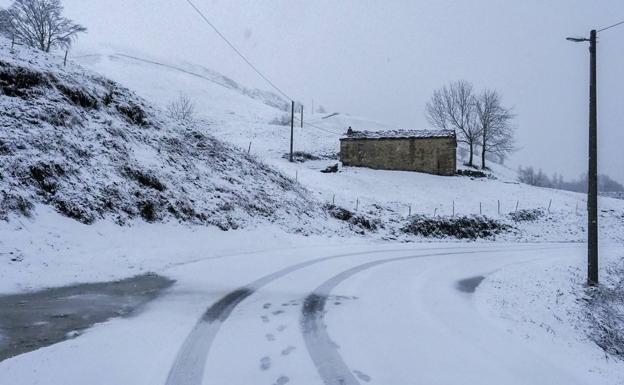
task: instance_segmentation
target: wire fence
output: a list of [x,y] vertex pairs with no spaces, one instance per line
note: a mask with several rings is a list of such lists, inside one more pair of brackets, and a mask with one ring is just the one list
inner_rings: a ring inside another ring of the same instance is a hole
[[538,210],[546,214],[570,213],[579,216],[584,215],[586,202],[580,200],[573,203],[569,202],[561,202],[551,199],[540,202],[533,200],[524,202],[520,199],[512,200],[506,199],[502,200],[462,201],[453,201],[423,204],[392,201],[388,202],[381,202],[358,197],[346,198],[342,195],[332,194],[325,194],[324,199],[327,203],[353,211],[373,214],[385,211],[393,212],[403,217],[419,215],[430,217],[452,217],[469,216],[504,217],[521,212]]

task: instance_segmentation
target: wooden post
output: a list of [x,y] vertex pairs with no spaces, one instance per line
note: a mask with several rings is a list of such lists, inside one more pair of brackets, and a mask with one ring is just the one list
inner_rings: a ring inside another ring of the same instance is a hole
[[455,215],[455,204],[453,200],[452,202],[452,217],[456,216]]
[[411,205],[408,205],[409,209],[408,217],[409,216],[411,216],[412,210]]
[[66,50],[64,58],[64,65],[65,67],[67,62],[68,52],[69,48],[66,48]]
[[301,105],[301,128],[303,128],[303,119],[304,107],[305,106]]
[[289,161],[293,163],[293,144],[294,124],[294,110],[295,102],[291,100],[291,124],[290,143],[290,150]]
[[356,198],[356,206],[355,211],[357,211],[359,207],[359,198]]
[[15,37],[16,36],[12,35],[12,41],[11,50],[15,49],[14,48],[15,42]]
[[250,153],[252,142],[250,141],[248,148],[248,154],[250,154]]
[[552,201],[552,199],[550,199],[548,207],[548,213],[550,214],[551,207]]
[[517,212],[519,204],[519,200],[517,200],[516,207],[515,208],[515,212]]
[[332,205],[335,205],[335,194],[333,194],[332,199]]
[[483,203],[479,202],[479,210],[481,216],[482,214],[482,204]]
[[296,182],[298,182],[298,170],[296,170]]
[[498,214],[500,217],[501,212],[500,211],[500,200],[497,200],[497,208]]

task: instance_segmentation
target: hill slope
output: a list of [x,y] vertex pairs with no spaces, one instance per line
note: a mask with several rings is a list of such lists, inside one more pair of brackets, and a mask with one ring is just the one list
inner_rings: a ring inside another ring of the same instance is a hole
[[260,221],[287,223],[295,228],[306,225],[311,217],[319,215],[319,206],[301,186],[233,146],[226,144],[195,128],[174,123],[160,110],[120,85],[75,65],[61,66],[54,57],[20,47],[12,52],[7,41],[1,39],[0,44],[0,168],[0,216],[6,218],[12,211],[29,215],[36,204],[50,204],[62,213],[86,224],[104,218],[111,218],[120,224],[139,217],[151,222],[174,218],[181,221],[215,225],[223,229],[236,228],[249,222]]
[[[294,149],[321,158],[303,163],[290,163],[282,157],[289,150],[290,126],[274,124],[286,115],[283,110],[271,106],[240,91],[246,87],[228,87],[187,73],[213,73],[201,66],[150,58],[156,64],[129,58],[121,54],[95,54],[79,61],[132,88],[155,103],[164,106],[181,91],[194,100],[199,118],[206,123],[202,127],[209,134],[251,152],[267,163],[293,178],[317,195],[319,199],[370,215],[387,224],[384,232],[391,237],[402,237],[402,233],[389,230],[399,228],[409,213],[431,216],[438,215],[483,215],[509,222],[509,214],[519,210],[540,210],[545,214],[535,221],[510,222],[519,232],[504,236],[508,239],[519,239],[541,241],[582,241],[585,237],[586,216],[584,195],[552,189],[534,187],[517,182],[516,172],[500,165],[490,163],[492,178],[474,179],[466,177],[443,177],[418,173],[345,167],[336,174],[320,174],[320,170],[338,161],[339,139],[349,126],[357,129],[378,130],[398,127],[346,114],[304,114],[304,121],[311,124],[301,128],[296,124],[294,135]],[[601,233],[606,239],[621,241],[624,237],[621,227],[624,223],[624,202],[601,197]],[[423,127],[404,127],[415,129]]]

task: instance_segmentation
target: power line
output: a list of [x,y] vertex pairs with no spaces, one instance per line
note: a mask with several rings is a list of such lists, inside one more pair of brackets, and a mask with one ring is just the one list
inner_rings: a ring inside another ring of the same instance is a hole
[[601,32],[609,29],[620,25],[623,24],[624,24],[624,21],[622,21],[617,23],[601,29],[597,30],[597,32]]
[[224,41],[250,66],[253,70],[277,91],[286,98],[290,100],[295,100],[289,96],[278,87],[243,55],[234,45],[230,42],[202,12],[191,0],[186,0],[187,2],[199,15]]
[[[295,100],[283,91],[265,75],[239,50],[234,46],[204,14],[191,0],[186,0],[187,2],[209,26],[235,51],[238,55],[242,59],[262,78],[272,87],[279,93],[286,98],[290,100]],[[323,131],[327,133],[336,134],[340,133],[335,131],[321,127],[315,125],[304,121],[303,124],[310,127]],[[296,117],[300,122],[301,118]]]

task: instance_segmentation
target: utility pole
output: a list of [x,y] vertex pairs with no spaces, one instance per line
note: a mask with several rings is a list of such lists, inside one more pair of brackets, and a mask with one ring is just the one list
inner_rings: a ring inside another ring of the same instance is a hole
[[[590,76],[589,99],[589,123],[588,190],[587,206],[588,218],[588,260],[587,283],[590,286],[597,285],[599,281],[598,276],[598,180],[597,169],[597,69],[596,65],[597,57],[597,30],[591,30],[589,39],[582,37],[571,37],[565,38],[569,41],[576,42],[590,42]],[[624,23],[622,22],[599,30],[602,31]]]
[[303,128],[303,119],[304,107],[305,106],[301,105],[301,128]]
[[294,125],[294,116],[295,102],[291,100],[291,123],[290,142],[290,150],[289,161],[293,163],[293,145]]
[[598,285],[598,206],[597,155],[597,74],[596,65],[597,57],[596,30],[592,30],[590,34],[590,103],[589,110],[590,114],[589,119],[589,154],[588,177],[588,285]]

